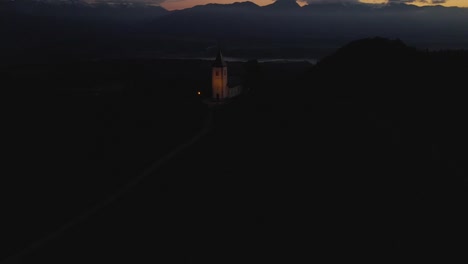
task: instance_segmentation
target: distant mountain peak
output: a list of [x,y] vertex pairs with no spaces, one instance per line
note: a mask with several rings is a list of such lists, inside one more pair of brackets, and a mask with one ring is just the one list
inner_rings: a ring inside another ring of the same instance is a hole
[[295,1],[297,0],[278,0],[273,3],[264,7],[268,8],[289,9],[296,8],[300,8],[300,5]]
[[246,9],[253,8],[257,8],[261,7],[259,6],[253,2],[249,1],[244,1],[240,2],[235,2],[227,4],[215,3],[210,3],[201,5],[197,5],[191,8],[184,9],[182,10],[198,9],[215,8],[226,8],[230,9],[233,8]]
[[241,2],[234,2],[230,5],[239,6],[259,6],[253,2],[249,1],[243,1]]

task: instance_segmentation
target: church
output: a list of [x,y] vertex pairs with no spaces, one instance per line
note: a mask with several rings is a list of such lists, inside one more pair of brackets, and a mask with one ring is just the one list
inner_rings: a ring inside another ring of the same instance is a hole
[[238,84],[237,85],[233,82],[233,78],[228,78],[227,65],[223,58],[220,49],[217,54],[216,58],[212,65],[212,100],[217,101],[224,101],[227,99],[232,98],[239,95],[242,91],[242,85]]

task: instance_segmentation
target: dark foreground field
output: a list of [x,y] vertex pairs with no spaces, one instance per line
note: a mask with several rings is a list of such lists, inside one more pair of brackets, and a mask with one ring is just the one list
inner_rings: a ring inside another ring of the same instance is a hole
[[[155,172],[115,202],[42,246],[11,259],[13,263],[103,263],[121,262],[144,263],[292,263],[318,261],[326,258],[328,262],[359,260],[377,262],[411,262],[439,258],[446,260],[463,252],[466,245],[463,228],[466,222],[463,214],[467,199],[465,139],[466,131],[462,123],[466,110],[456,86],[460,73],[467,65],[460,54],[451,59],[447,55],[419,53],[397,42],[375,39],[351,44],[315,67],[305,64],[258,64],[251,62],[244,65],[246,81],[250,91],[225,106],[211,110],[194,99],[184,106],[189,117],[178,125],[188,124],[187,135],[197,130],[210,110],[214,117],[210,133]],[[38,221],[12,215],[11,222],[19,220],[30,226]],[[429,70],[439,73],[416,79],[415,68],[420,74]],[[435,62],[454,67],[433,68]],[[209,69],[209,65],[200,64],[193,69]],[[122,156],[120,167],[125,165],[128,156]],[[433,83],[440,84],[434,89],[426,89]],[[109,161],[103,170],[116,165]],[[152,104],[145,99],[140,107]],[[56,219],[44,213],[43,219]],[[135,115],[128,119],[133,120],[141,115]],[[121,98],[149,98],[131,96]],[[155,148],[148,145],[148,153]]]
[[[164,70],[178,68],[185,63],[157,61],[150,62],[136,61],[119,62],[93,62],[5,66],[2,70],[5,105],[7,110],[3,124],[5,139],[1,186],[5,188],[2,204],[2,247],[0,254],[2,258],[26,246],[37,239],[43,237],[88,209],[123,186],[131,179],[141,174],[147,166],[190,137],[200,129],[207,113],[207,109],[196,96],[195,87],[203,85],[203,78],[178,78],[167,74]],[[185,70],[200,67],[187,65]]]

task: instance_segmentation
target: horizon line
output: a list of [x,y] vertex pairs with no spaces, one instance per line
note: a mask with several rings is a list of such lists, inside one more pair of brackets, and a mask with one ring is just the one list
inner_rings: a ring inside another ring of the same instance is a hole
[[[413,3],[389,3],[391,2],[383,3],[371,2],[349,3],[323,3],[309,4],[305,2],[295,1],[301,8],[305,6],[314,5],[324,5],[322,4],[330,5],[334,5],[332,4],[344,6],[349,5],[369,5],[382,6],[386,6],[394,4],[404,5],[418,7],[437,7],[437,6],[450,8],[451,7],[459,8],[468,9],[468,6],[447,5],[437,4],[428,4],[420,5]],[[160,4],[156,5],[151,6],[159,6],[169,11],[179,11],[196,7],[200,6],[204,6],[212,4],[213,5],[231,5],[237,3],[244,3],[249,2],[254,4],[260,7],[268,6],[274,3],[276,1],[262,5],[254,2],[254,1],[247,0],[245,1],[235,1],[228,3],[223,3],[209,2],[202,4],[194,4],[196,5],[180,8],[175,8],[171,9],[165,6],[166,3],[175,3],[173,2],[164,2]],[[182,2],[181,0],[176,2]]]

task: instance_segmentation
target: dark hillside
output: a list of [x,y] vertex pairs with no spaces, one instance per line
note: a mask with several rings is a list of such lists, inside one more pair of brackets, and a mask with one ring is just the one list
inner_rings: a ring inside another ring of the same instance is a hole
[[[459,250],[465,245],[460,235],[463,221],[461,217],[463,208],[468,203],[466,165],[467,130],[462,122],[468,112],[461,87],[468,64],[467,51],[445,51],[433,52],[421,51],[405,45],[402,41],[379,38],[370,38],[350,43],[322,61],[299,82],[310,101],[304,100],[305,111],[311,114],[323,109],[332,108],[331,114],[324,113],[325,121],[335,123],[331,127],[334,144],[337,148],[337,153],[331,156],[341,168],[336,171],[346,183],[346,199],[362,206],[362,214],[357,215],[360,220],[378,215],[379,230],[384,231],[375,241],[386,240],[399,253],[425,254],[430,250],[436,252]],[[359,198],[355,194],[364,196]]]
[[[460,87],[467,68],[466,51],[450,51],[428,52],[415,49],[398,40],[371,38],[350,43],[314,66],[306,63],[259,63],[253,60],[232,67],[243,73],[249,92],[213,110],[213,126],[210,133],[132,189],[125,196],[41,247],[19,257],[23,263],[82,263],[91,259],[103,262],[224,263],[292,263],[321,261],[325,258],[331,262],[344,262],[354,260],[374,262],[417,262],[439,258],[445,260],[465,250],[466,244],[463,227],[468,220],[462,215],[467,202],[466,152],[468,132],[463,124],[467,110]],[[137,142],[148,142],[160,127],[143,125],[153,122],[167,122],[169,130],[160,131],[165,135],[178,131],[192,131],[207,109],[191,97],[189,89],[209,86],[209,62],[185,61],[127,62],[101,65],[112,73],[110,79],[119,79],[133,89],[123,91],[116,108],[128,114],[128,119],[122,118],[122,132],[129,131],[130,138],[141,137]],[[126,164],[134,168],[143,163],[131,163],[135,148],[128,147],[110,157],[114,158],[122,153],[119,166]],[[166,101],[159,97],[156,87],[182,87],[181,93],[163,89],[168,98],[174,96],[182,100]],[[143,149],[149,150],[171,145],[165,141],[156,140]],[[99,115],[104,120],[114,120],[113,114],[105,111]],[[182,123],[164,118],[168,112],[175,114]],[[160,80],[157,86],[152,82],[154,75]],[[99,164],[115,164],[104,159]],[[178,71],[189,66],[193,71]]]
[[146,167],[189,138],[200,129],[208,111],[196,95],[196,89],[209,84],[210,63],[206,61],[153,61],[137,60],[129,61],[74,62],[53,64],[17,65],[2,68],[1,74],[5,91],[5,106],[7,110],[4,121],[4,134],[7,140],[3,148],[6,159],[2,172],[1,186],[9,186],[3,193],[9,198],[2,203],[3,222],[1,243],[5,243],[0,252],[1,258],[54,230],[109,195],[115,192],[133,178],[141,174]]

